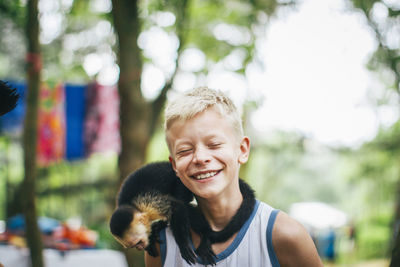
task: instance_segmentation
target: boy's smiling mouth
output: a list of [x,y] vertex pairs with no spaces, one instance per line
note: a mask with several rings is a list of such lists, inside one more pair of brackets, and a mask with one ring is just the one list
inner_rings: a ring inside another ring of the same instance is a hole
[[221,171],[211,171],[207,172],[203,172],[199,174],[192,175],[191,177],[197,180],[203,180],[214,176],[218,174]]

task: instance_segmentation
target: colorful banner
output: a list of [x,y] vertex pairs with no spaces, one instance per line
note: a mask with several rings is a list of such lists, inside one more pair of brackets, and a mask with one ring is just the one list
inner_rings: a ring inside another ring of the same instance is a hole
[[88,91],[87,106],[85,122],[85,138],[86,152],[89,156],[91,153],[104,152],[120,152],[119,118],[119,98],[118,91],[116,86],[105,86],[95,83],[88,86]]
[[45,84],[41,87],[40,94],[38,121],[38,145],[37,149],[38,155],[38,164],[45,167],[51,163],[60,161],[64,157],[65,147],[65,115],[64,104],[65,100],[64,93],[64,86],[61,84],[57,84],[53,89]]
[[84,123],[86,108],[86,95],[87,85],[71,85],[67,84],[65,87],[65,98],[66,126],[66,153],[65,158],[68,160],[74,160],[81,159],[85,157],[84,135]]
[[[53,87],[44,84],[41,89],[40,94],[40,104],[38,116],[38,161],[40,165],[45,166],[62,159],[73,160],[81,159],[86,157],[93,153],[111,152],[120,153],[119,118],[119,98],[118,91],[116,86],[105,86],[95,83],[88,85],[64,85],[60,83]],[[0,133],[10,134],[21,137],[22,133],[26,106],[25,102],[26,84],[15,82],[10,82],[11,86],[17,89],[20,95],[20,99],[15,109],[8,113],[0,117]]]

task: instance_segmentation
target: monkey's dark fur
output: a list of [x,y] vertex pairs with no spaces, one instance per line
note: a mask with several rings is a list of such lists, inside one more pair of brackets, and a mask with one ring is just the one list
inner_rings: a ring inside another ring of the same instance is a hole
[[234,233],[238,232],[250,216],[253,211],[255,203],[255,197],[254,192],[248,184],[241,179],[239,179],[240,190],[243,197],[243,201],[240,207],[234,216],[228,224],[223,230],[217,232],[212,230],[202,213],[196,208],[192,206],[190,209],[191,228],[198,234],[202,236],[201,242],[196,251],[197,254],[202,256],[203,263],[208,264],[215,264],[215,255],[211,249],[211,244],[224,242],[228,240]]
[[149,164],[137,170],[127,177],[121,187],[117,200],[117,208],[113,214],[110,221],[110,229],[113,234],[119,237],[129,228],[135,211],[141,206],[151,207],[156,209],[159,213],[166,217],[167,221],[163,220],[155,222],[151,225],[151,233],[149,239],[149,245],[145,248],[151,256],[157,256],[157,251],[155,247],[155,242],[159,239],[158,234],[160,230],[169,224],[179,248],[183,258],[190,264],[195,262],[196,256],[189,243],[190,231],[190,225],[188,213],[188,204],[193,198],[193,194],[182,184],[180,180],[175,174],[169,161]]
[[[127,177],[121,187],[117,200],[117,207],[112,216],[110,222],[110,229],[112,234],[118,237],[122,237],[125,231],[130,227],[135,211],[137,211],[139,206],[152,207],[165,216],[168,220],[160,220],[151,224],[151,232],[149,238],[149,245],[145,248],[151,256],[157,256],[157,251],[154,244],[159,240],[158,232],[169,224],[181,253],[182,257],[190,264],[196,263],[196,254],[201,260],[203,264],[215,265],[215,255],[210,247],[214,243],[226,242],[233,234],[239,231],[242,226],[250,216],[253,210],[255,202],[254,192],[243,180],[239,180],[240,189],[243,196],[243,201],[237,212],[232,219],[224,229],[217,232],[212,230],[205,218],[198,208],[188,203],[193,199],[193,194],[182,184],[180,180],[175,174],[169,162],[160,162],[147,165],[139,169]],[[201,242],[195,254],[189,242],[190,235],[190,227],[201,236]]]
[[0,81],[0,116],[5,114],[14,109],[17,104],[17,102],[19,98],[19,94],[18,94],[16,89],[12,88],[9,84],[1,80]]

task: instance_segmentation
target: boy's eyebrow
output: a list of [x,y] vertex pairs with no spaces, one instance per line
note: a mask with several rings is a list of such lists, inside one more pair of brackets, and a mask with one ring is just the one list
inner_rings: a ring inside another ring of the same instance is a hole
[[209,140],[212,139],[217,139],[221,140],[219,139],[224,139],[224,136],[219,134],[218,135],[218,131],[217,133],[213,133],[206,136],[205,135],[205,139]]
[[[180,140],[182,141],[177,140],[173,148],[175,149],[179,148],[183,146],[190,146],[193,144],[188,140]],[[208,135],[204,137],[203,137],[206,141],[215,140],[215,139],[223,141],[223,137],[222,137],[218,135],[213,133],[213,134]]]
[[174,146],[173,148],[175,149],[179,148],[183,146],[189,146],[192,144],[188,141],[177,141]]
[[192,146],[192,142],[191,144],[190,140],[186,139],[177,139],[179,140],[175,140],[175,141],[172,145],[174,146],[171,146],[172,150],[171,152],[176,152],[178,150],[183,148]]

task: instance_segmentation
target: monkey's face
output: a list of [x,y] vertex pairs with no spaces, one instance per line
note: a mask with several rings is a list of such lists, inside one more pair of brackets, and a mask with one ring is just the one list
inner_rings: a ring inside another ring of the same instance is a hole
[[132,221],[122,236],[123,237],[119,237],[115,236],[117,240],[123,247],[128,248],[135,248],[139,250],[143,250],[148,246],[149,242],[148,237],[150,233],[150,226],[148,222],[146,222],[146,217],[143,213],[135,212],[133,216],[133,220]]

